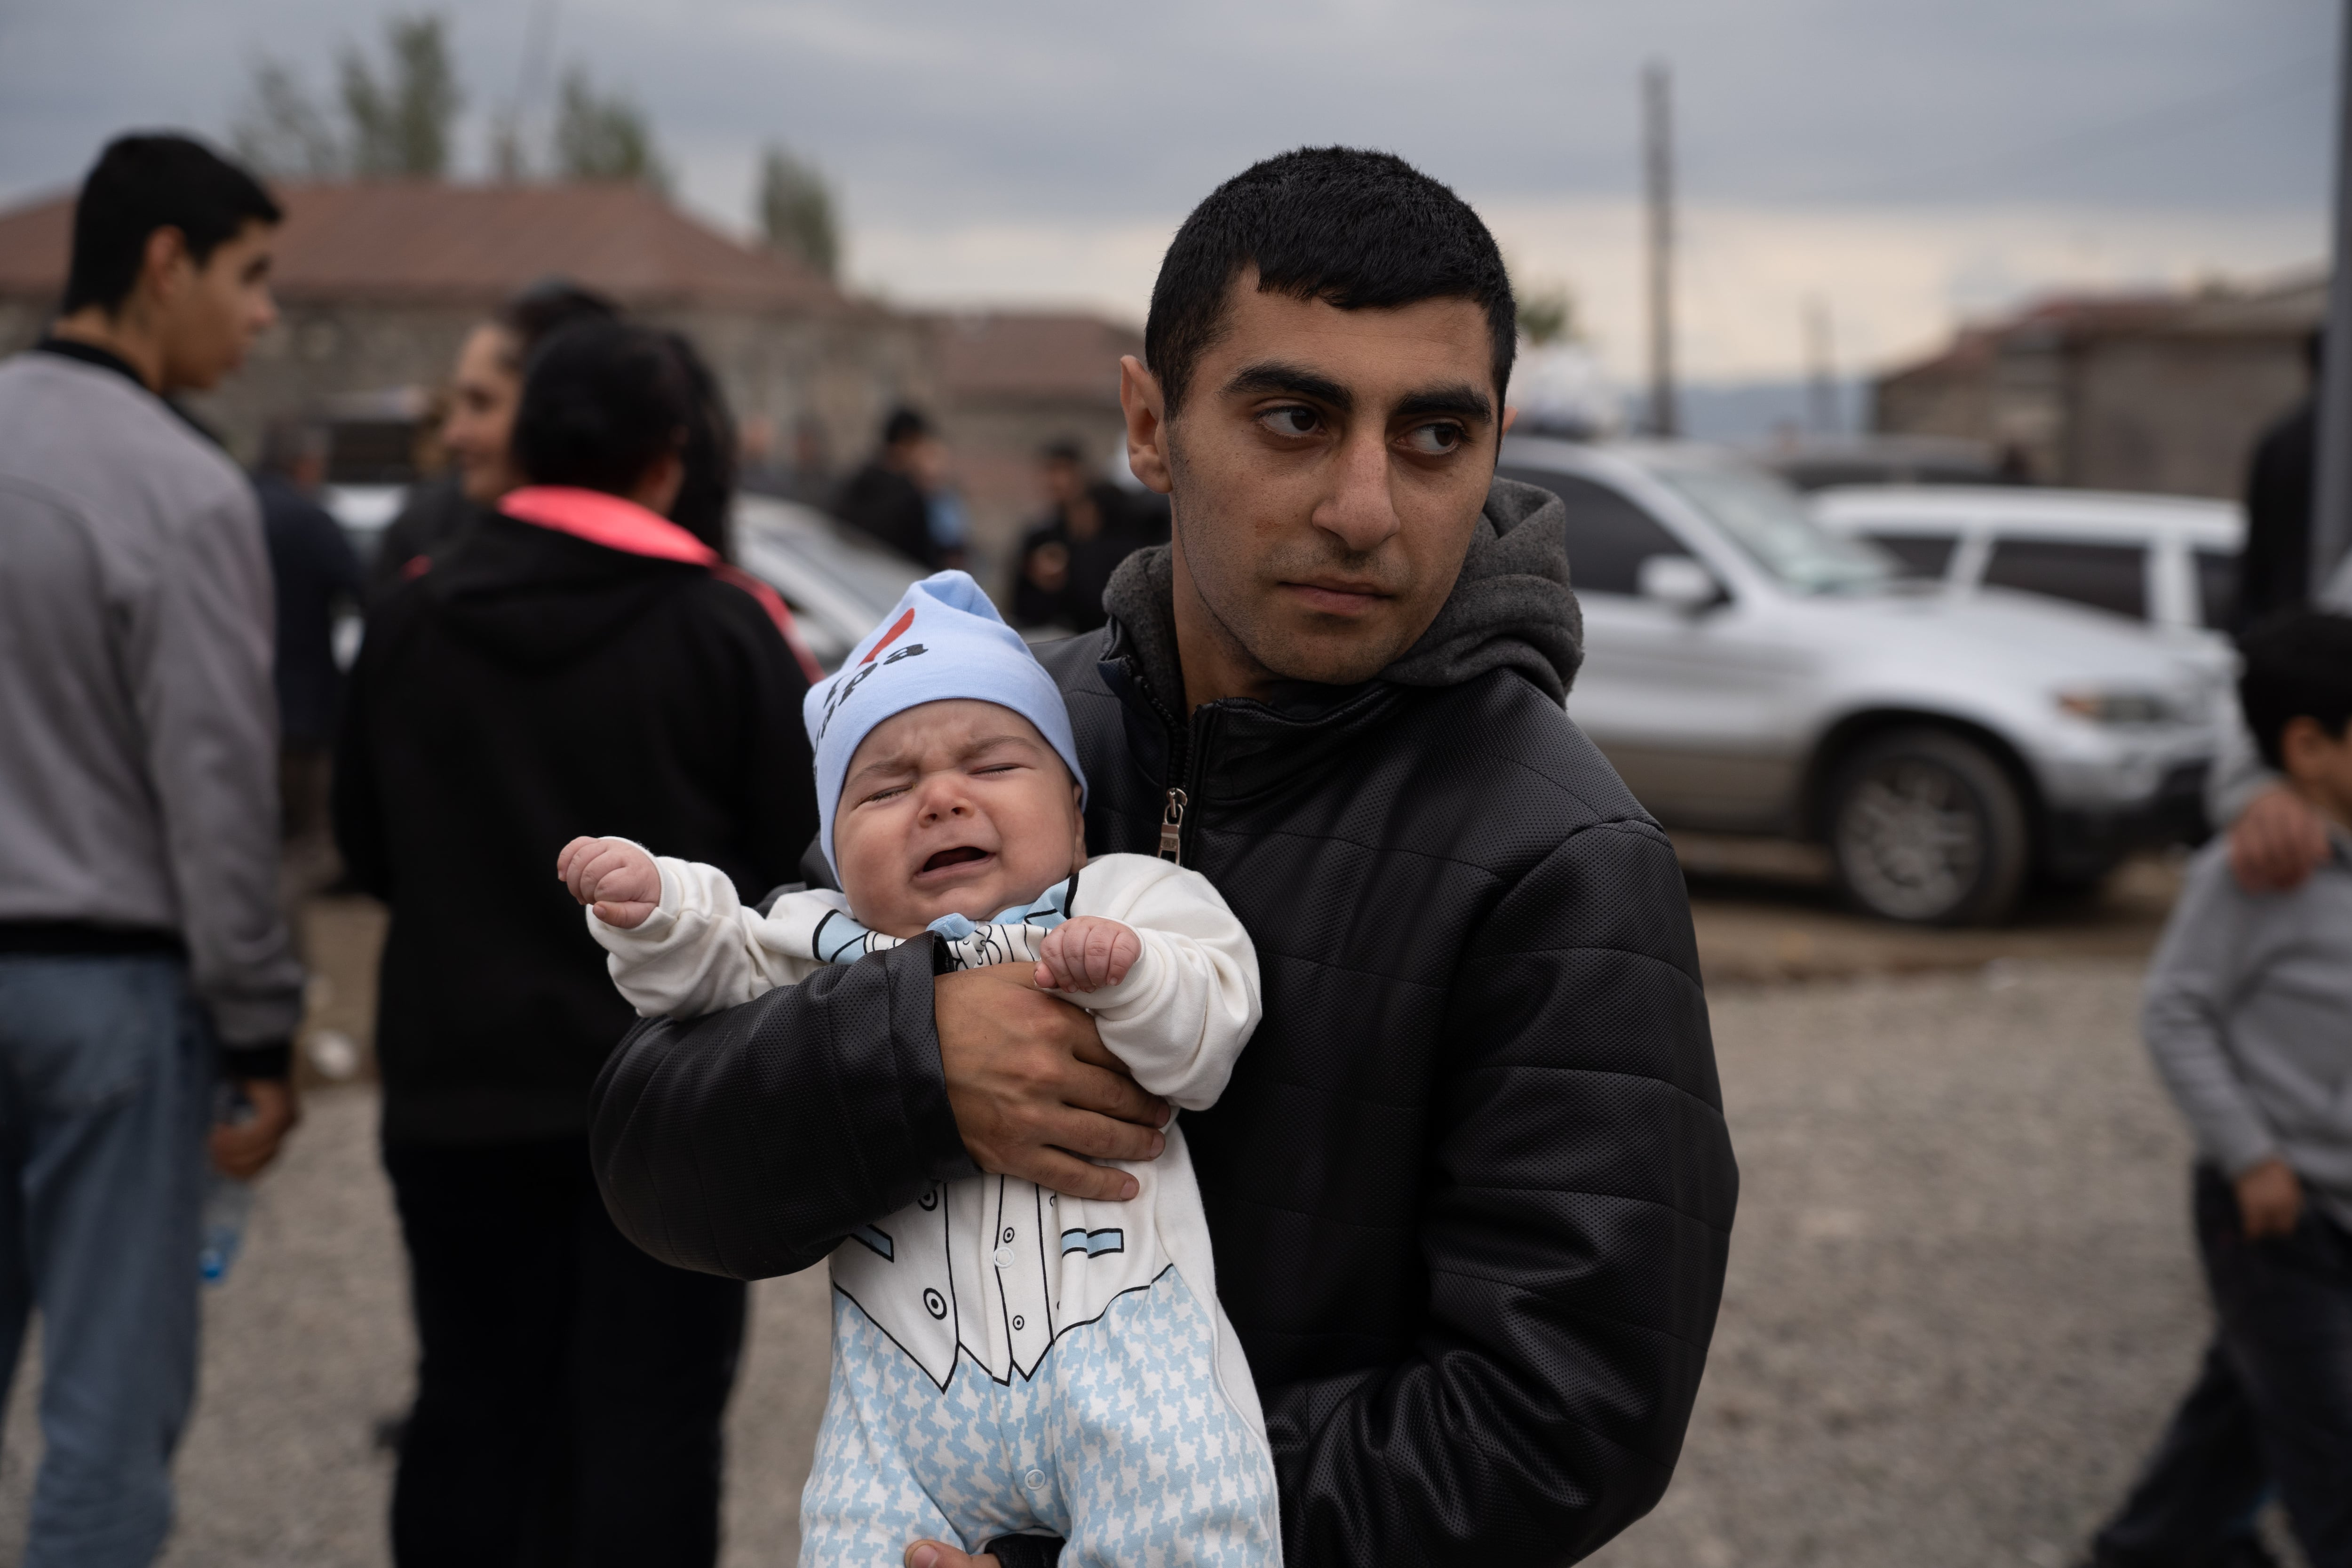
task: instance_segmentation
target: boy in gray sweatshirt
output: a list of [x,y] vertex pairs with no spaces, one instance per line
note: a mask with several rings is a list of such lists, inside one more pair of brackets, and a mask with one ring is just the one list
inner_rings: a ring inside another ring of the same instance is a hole
[[[243,1179],[268,1164],[296,1115],[287,1071],[304,982],[277,904],[278,833],[270,580],[256,500],[245,476],[165,398],[218,383],[274,317],[268,279],[279,208],[252,176],[185,137],[124,136],[108,147],[78,199],[63,312],[40,343],[0,364],[0,1405],[37,1308],[40,1318],[42,1455],[21,1560],[31,1564],[144,1564],[161,1549],[173,1515],[169,1462],[192,1400],[197,1360],[199,1215],[206,1165]],[[253,1114],[215,1123],[215,1074],[237,1083]]]
[[2103,1568],[2264,1562],[2251,1528],[2254,1510],[2274,1488],[2313,1568],[2352,1568],[2352,616],[2298,611],[2248,637],[2240,693],[2249,728],[2268,763],[2327,825],[2330,854],[2309,879],[2290,891],[2248,894],[2231,875],[2226,842],[2216,840],[2197,856],[2147,982],[2144,1030],[2153,1059],[2197,1138],[2196,1230],[2219,1324],[2202,1372],[2121,1513],[2099,1534],[2094,1554]]

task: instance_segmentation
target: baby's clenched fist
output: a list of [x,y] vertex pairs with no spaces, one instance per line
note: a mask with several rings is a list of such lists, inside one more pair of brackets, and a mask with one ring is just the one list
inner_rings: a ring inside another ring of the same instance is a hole
[[1134,931],[1119,922],[1100,917],[1082,916],[1068,920],[1047,933],[1040,944],[1034,983],[1042,989],[1085,993],[1122,981],[1140,954],[1140,941]]
[[598,920],[619,929],[635,929],[658,908],[661,896],[660,870],[652,857],[634,844],[623,839],[582,837],[570,841],[559,855],[557,875],[578,902],[592,906]]

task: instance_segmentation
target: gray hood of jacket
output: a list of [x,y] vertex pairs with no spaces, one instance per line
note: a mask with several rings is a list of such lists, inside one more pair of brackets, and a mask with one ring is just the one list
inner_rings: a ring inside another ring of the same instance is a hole
[[[1380,679],[1403,687],[1454,687],[1497,668],[1514,668],[1556,700],[1564,700],[1581,660],[1581,612],[1570,587],[1563,502],[1539,487],[1499,478],[1494,480],[1453,591],[1426,631],[1406,652],[1380,673]],[[1105,591],[1105,607],[1117,617],[1142,663],[1147,681],[1155,690],[1181,692],[1172,621],[1172,567],[1170,546],[1139,552],[1120,565]]]

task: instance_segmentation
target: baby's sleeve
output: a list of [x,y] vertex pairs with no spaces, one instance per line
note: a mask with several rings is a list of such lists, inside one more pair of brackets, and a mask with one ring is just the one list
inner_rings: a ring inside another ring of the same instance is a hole
[[603,921],[590,907],[585,912],[590,933],[608,952],[608,969],[615,985],[641,1016],[694,1017],[740,1005],[780,986],[799,983],[817,965],[778,952],[761,940],[764,917],[741,904],[730,879],[715,867],[664,857],[656,858],[661,879],[660,904],[637,928],[624,930]]
[[1092,862],[1081,872],[1076,912],[1118,921],[1137,932],[1142,953],[1120,984],[1073,997],[1095,1015],[1103,1042],[1132,1070],[1139,1084],[1185,1110],[1201,1110],[1215,1103],[1261,1015],[1260,973],[1249,936],[1213,887],[1198,873],[1149,858],[1120,854]]

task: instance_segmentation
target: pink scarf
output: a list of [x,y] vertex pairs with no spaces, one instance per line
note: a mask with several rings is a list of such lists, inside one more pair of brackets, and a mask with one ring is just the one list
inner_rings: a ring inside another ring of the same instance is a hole
[[672,521],[628,500],[602,491],[566,486],[528,486],[508,493],[499,503],[499,511],[511,519],[571,535],[604,548],[648,558],[699,565],[750,595],[766,611],[812,685],[824,678],[824,671],[800,635],[789,608],[770,584],[722,559],[717,552]]

